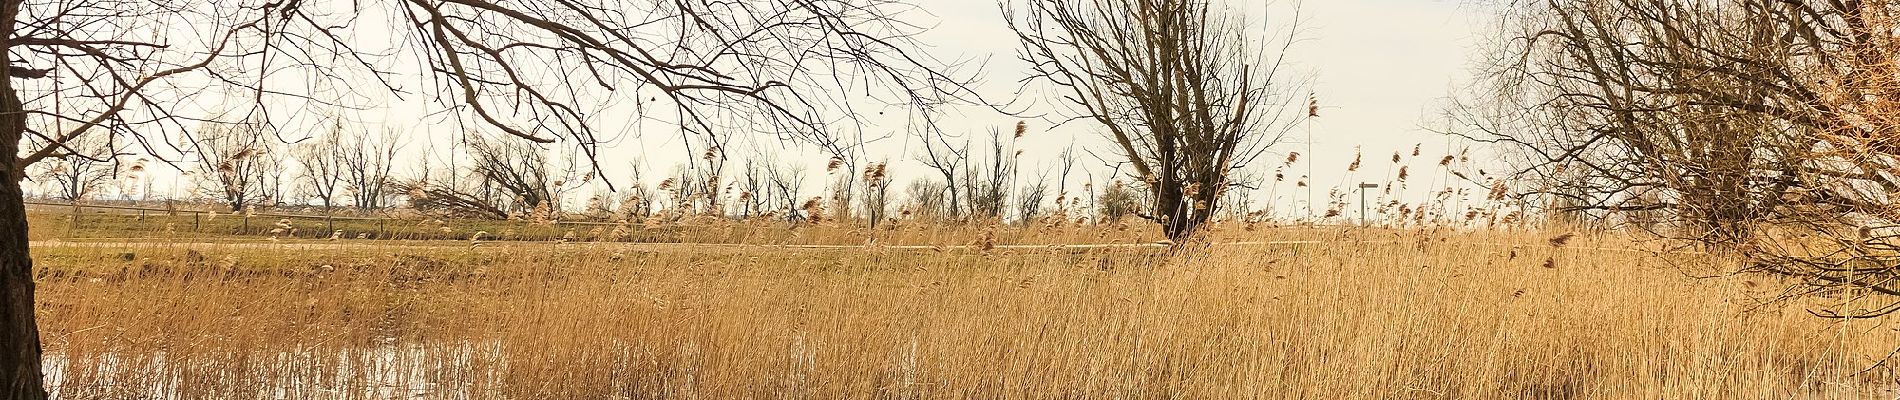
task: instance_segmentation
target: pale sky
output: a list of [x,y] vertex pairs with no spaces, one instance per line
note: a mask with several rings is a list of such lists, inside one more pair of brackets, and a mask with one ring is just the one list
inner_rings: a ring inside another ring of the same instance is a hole
[[[1299,151],[1314,159],[1316,193],[1323,198],[1329,188],[1386,182],[1398,167],[1389,161],[1394,150],[1404,152],[1414,177],[1405,198],[1415,201],[1443,186],[1436,159],[1447,154],[1448,139],[1423,128],[1434,123],[1441,99],[1455,92],[1470,75],[1468,63],[1487,12],[1465,2],[1430,0],[1320,0],[1299,4],[1303,28],[1289,58],[1296,72],[1309,78],[1322,110],[1311,126],[1312,152],[1306,151],[1306,129],[1298,129],[1267,158],[1279,160],[1288,151]],[[1008,101],[1026,72],[1015,56],[1016,44],[995,3],[986,1],[921,0],[922,13],[907,16],[919,24],[935,27],[920,37],[928,54],[943,60],[962,60],[981,66],[982,87],[994,101]],[[676,134],[646,133],[602,149],[602,161],[610,174],[624,173],[627,165],[638,159],[647,170],[647,184],[655,183],[687,157]],[[418,118],[418,110],[440,109],[439,103],[412,96],[406,104],[391,100],[389,108],[356,113],[352,118],[374,125],[390,125],[409,131],[412,150],[431,137],[441,142],[463,130],[444,118]],[[1069,144],[1110,156],[1097,127],[1079,121],[1050,132],[1045,121],[1031,120],[1032,134],[1025,142],[1025,169],[1040,170],[1052,164],[1052,155]],[[899,181],[929,173],[916,161],[918,139],[900,136],[867,146],[868,160],[889,160]],[[949,111],[947,129],[976,136],[993,127],[1007,127],[1019,119],[982,108],[964,107]],[[1294,4],[1235,1],[1231,4],[1246,11],[1257,30],[1283,30]],[[784,156],[810,159],[808,194],[817,191],[824,176],[823,157],[802,156],[795,145],[755,141],[753,145],[776,149]],[[1296,191],[1291,182],[1304,173],[1304,163],[1286,172],[1288,181],[1277,188],[1282,214],[1296,212],[1287,203]],[[1365,165],[1354,177],[1344,173],[1356,147],[1364,147]],[[1260,163],[1257,173],[1271,176],[1278,161]],[[1414,162],[1409,155],[1414,144],[1423,144],[1422,156]],[[1069,190],[1079,192],[1082,178],[1075,177]],[[167,183],[167,175],[160,170],[153,181]],[[1030,114],[1054,111],[1031,106]],[[1085,157],[1082,168],[1100,165]]]
[[[1296,129],[1286,142],[1274,148],[1277,160],[1290,150],[1313,156],[1316,194],[1322,201],[1332,187],[1353,187],[1361,182],[1384,183],[1399,169],[1389,160],[1394,151],[1401,151],[1413,177],[1404,197],[1416,202],[1443,187],[1444,175],[1436,165],[1437,159],[1465,147],[1425,128],[1437,125],[1442,99],[1457,91],[1472,76],[1468,60],[1476,53],[1488,12],[1466,2],[1431,0],[1329,0],[1300,3],[1301,33],[1290,57],[1296,69],[1312,76],[1312,92],[1321,104],[1320,116],[1311,124],[1312,152],[1306,151],[1306,129]],[[989,77],[1002,90],[1010,89],[1023,67],[1014,59],[1015,39],[1002,24],[1002,16],[994,5],[977,6],[962,2],[938,2],[929,7],[943,22],[924,39],[939,44],[945,54],[960,54],[967,58],[991,57]],[[1081,145],[1106,150],[1095,126],[1078,123],[1049,134],[1035,144],[1058,150],[1072,139]],[[1250,20],[1271,22],[1276,31],[1290,14],[1292,2],[1280,1],[1273,4],[1233,2],[1248,8]],[[984,124],[1009,124],[1014,119],[977,113],[970,118],[972,132],[980,132]],[[1277,190],[1279,196],[1303,195],[1291,182],[1303,173],[1304,162],[1286,173],[1289,181]],[[1357,147],[1364,147],[1364,167],[1351,177],[1345,171]],[[1259,163],[1269,177],[1278,161]],[[1417,161],[1410,156],[1413,145],[1423,145]],[[1272,18],[1259,17],[1269,11]]]

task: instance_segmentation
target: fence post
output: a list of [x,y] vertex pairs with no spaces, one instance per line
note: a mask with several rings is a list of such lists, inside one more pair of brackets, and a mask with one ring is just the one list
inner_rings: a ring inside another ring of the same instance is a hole
[[193,229],[194,233],[201,232],[201,219],[202,213],[193,211],[192,214],[194,220]]
[[386,239],[385,226],[386,218],[378,218],[378,234],[375,239],[381,240]]

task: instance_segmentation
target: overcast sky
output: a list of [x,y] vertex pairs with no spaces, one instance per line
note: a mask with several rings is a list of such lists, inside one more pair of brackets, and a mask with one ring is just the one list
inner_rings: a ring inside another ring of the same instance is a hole
[[[1310,91],[1318,98],[1321,116],[1277,147],[1273,159],[1295,150],[1314,160],[1316,191],[1323,198],[1328,189],[1389,180],[1397,167],[1389,161],[1393,151],[1405,152],[1414,177],[1406,198],[1417,200],[1443,186],[1435,161],[1461,146],[1425,129],[1434,122],[1440,100],[1458,89],[1470,74],[1468,63],[1487,13],[1464,2],[1429,0],[1322,0],[1299,4],[1300,38],[1289,56],[1296,74],[1312,79]],[[992,100],[1021,100],[1030,114],[1054,112],[1034,105],[1040,98],[1011,99],[1025,73],[1023,64],[1015,59],[1016,43],[995,3],[985,1],[921,0],[922,12],[905,17],[934,28],[919,38],[928,54],[943,60],[964,60],[985,78],[983,87]],[[642,134],[604,149],[602,159],[610,174],[623,174],[637,159],[651,185],[687,157],[678,134]],[[1052,155],[1070,144],[1110,157],[1097,127],[1079,121],[1051,131],[1048,121],[1031,119],[1032,134],[1025,142],[1025,168],[1040,170],[1053,164]],[[413,150],[426,140],[444,141],[463,129],[437,119],[417,118],[418,110],[439,109],[441,103],[411,97],[406,105],[393,99],[385,109],[357,112],[352,118],[373,125],[388,125],[406,131]],[[900,181],[927,173],[915,160],[917,139],[900,135],[867,146],[867,159],[890,161]],[[949,110],[947,128],[974,136],[994,127],[1011,126],[1018,118],[975,106]],[[1233,1],[1234,8],[1246,12],[1260,36],[1282,31],[1291,19],[1294,4]],[[755,142],[751,145],[782,151],[782,156],[809,160],[812,190],[823,180],[823,157],[802,156],[794,145]],[[1306,172],[1303,165],[1285,172],[1289,181],[1272,194],[1284,213],[1297,212],[1289,203],[1297,192],[1291,182]],[[1363,148],[1366,166],[1355,176],[1344,173],[1357,148]],[[1423,144],[1422,155],[1415,163],[1408,157],[1414,144]],[[1268,162],[1257,172],[1271,176],[1279,162]],[[1077,176],[1067,190],[1078,191],[1084,178]],[[162,184],[172,175],[159,171],[153,180]],[[1084,168],[1101,165],[1085,157]],[[1111,179],[1097,168],[1097,181]],[[1308,132],[1313,139],[1311,152],[1306,151]]]
[[[1314,182],[1322,203],[1328,189],[1389,181],[1399,167],[1389,162],[1393,151],[1403,152],[1414,178],[1403,197],[1416,202],[1443,187],[1444,176],[1436,166],[1437,159],[1464,146],[1426,129],[1437,124],[1441,100],[1457,91],[1472,75],[1468,61],[1477,50],[1489,13],[1465,2],[1432,0],[1328,0],[1299,3],[1299,15],[1303,28],[1290,56],[1296,70],[1312,77],[1312,91],[1322,108],[1309,129],[1299,129],[1274,151],[1282,156],[1291,150],[1313,155]],[[990,57],[988,77],[1005,90],[1022,75],[1023,66],[1014,59],[1015,43],[995,5],[972,6],[980,2],[940,1],[927,6],[943,22],[926,36],[926,42],[939,44],[944,53],[973,58]],[[1034,142],[1038,146],[1060,147],[1071,141],[1107,151],[1095,126],[1074,124]],[[1281,29],[1295,4],[1282,1],[1270,4],[1235,2],[1264,28]],[[1366,162],[1359,173],[1349,177],[1345,170],[1358,146],[1363,148]],[[1287,197],[1300,192],[1289,183],[1278,188],[1280,209],[1291,213]],[[972,115],[972,124],[1006,124],[1013,120],[1006,117]],[[1422,145],[1420,159],[1411,161],[1410,153],[1414,145]],[[1304,170],[1286,171],[1290,182]],[[1311,153],[1305,149],[1309,131],[1313,140]],[[1273,162],[1260,172],[1270,175]]]

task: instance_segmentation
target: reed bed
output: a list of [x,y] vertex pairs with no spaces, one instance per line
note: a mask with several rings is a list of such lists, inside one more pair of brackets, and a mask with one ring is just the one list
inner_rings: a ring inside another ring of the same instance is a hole
[[[1196,247],[1176,253],[1154,248],[850,249],[664,246],[600,243],[523,246],[363,247],[316,251],[178,244],[120,251],[52,247],[39,249],[41,315],[54,389],[60,398],[523,399],[554,398],[1418,398],[1892,398],[1894,375],[1876,363],[1900,342],[1890,320],[1835,322],[1810,317],[1803,303],[1758,304],[1778,286],[1757,276],[1697,277],[1731,262],[1716,256],[1617,250],[1635,245],[1624,238],[1584,236],[1558,244],[1553,232],[1309,231],[1254,232],[1252,236],[1319,240],[1323,242]],[[951,243],[979,242],[981,233],[967,233]]]

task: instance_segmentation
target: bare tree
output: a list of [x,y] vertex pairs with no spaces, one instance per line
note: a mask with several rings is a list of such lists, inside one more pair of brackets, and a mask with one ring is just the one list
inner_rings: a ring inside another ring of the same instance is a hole
[[1020,150],[1016,150],[1016,143],[1027,131],[1027,123],[1018,122],[1011,135],[1005,135],[1000,128],[991,128],[987,144],[982,150],[987,150],[980,162],[965,162],[962,180],[970,214],[973,218],[1001,220],[1008,207],[1009,194],[1013,186],[1020,159]]
[[923,178],[912,181],[905,191],[906,199],[901,207],[909,212],[911,218],[927,221],[938,222],[951,217],[951,210],[955,209],[946,195],[954,191],[944,183],[931,178]]
[[783,204],[786,222],[797,222],[806,217],[800,214],[801,207],[803,200],[801,191],[805,177],[805,171],[802,167],[782,162],[765,163],[765,174],[768,185],[766,191],[774,193],[773,197]]
[[393,186],[393,168],[401,147],[397,141],[398,134],[392,130],[384,130],[378,135],[366,130],[356,130],[349,136],[340,138],[340,156],[338,162],[343,182],[342,189],[352,201],[352,205],[360,210],[374,210],[386,208],[391,195],[390,190]]
[[[541,145],[525,141],[485,139],[478,135],[469,135],[461,147],[468,159],[468,171],[450,171],[434,181],[415,181],[404,185],[411,194],[412,207],[454,215],[501,219],[526,216],[549,218],[558,212],[556,191],[563,178],[562,172],[555,170]],[[467,179],[456,181],[445,178],[465,174]]]
[[67,143],[69,151],[43,162],[35,179],[53,185],[53,197],[70,201],[80,201],[91,197],[115,175],[113,166],[115,158],[122,155],[108,143],[105,136],[90,136]]
[[[944,191],[935,197],[948,197],[941,203],[943,208],[940,215],[953,220],[963,218],[963,205],[961,193],[965,190],[959,184],[959,174],[967,168],[969,152],[969,141],[963,141],[960,145],[951,143],[952,136],[945,134],[932,134],[923,136],[923,155],[918,156],[918,160],[938,174],[941,178],[940,189]],[[913,197],[920,195],[929,196],[924,193],[915,193],[915,190],[929,189],[930,187],[912,186]]]
[[1077,160],[1074,145],[1072,144],[1062,151],[1055,160],[1054,171],[1056,178],[1054,188],[1056,196],[1054,200],[1054,213],[1051,217],[1066,220],[1070,217],[1073,206],[1079,204],[1079,199],[1069,189],[1069,179],[1074,171]]
[[260,192],[255,204],[266,207],[281,207],[290,195],[289,191],[295,189],[295,176],[281,169],[290,157],[289,152],[284,143],[275,138],[267,138],[259,151],[252,156],[256,164],[265,167],[252,170],[255,175],[251,178]]
[[621,196],[617,207],[617,217],[624,220],[637,221],[650,217],[654,211],[653,205],[654,195],[642,178],[642,169],[635,163],[630,163],[630,183]]
[[1875,46],[1853,36],[1868,29],[1859,6],[1803,1],[1768,3],[1742,1],[1684,2],[1669,0],[1542,1],[1507,9],[1508,37],[1488,73],[1487,102],[1464,105],[1456,117],[1465,130],[1454,132],[1478,141],[1509,145],[1523,173],[1545,183],[1518,194],[1539,197],[1562,213],[1580,213],[1599,218],[1623,213],[1666,210],[1680,217],[1678,229],[1714,243],[1740,243],[1749,235],[1752,224],[1782,205],[1782,195],[1816,171],[1803,161],[1813,157],[1823,133],[1853,125],[1829,93],[1844,93],[1833,87],[1867,73],[1852,53],[1854,47]]
[[[1536,185],[1512,188],[1500,181],[1487,183],[1560,211],[1584,212],[1596,218],[1618,218],[1668,238],[1686,239],[1747,256],[1747,270],[1800,277],[1792,294],[1873,293],[1895,297],[1892,306],[1867,310],[1821,310],[1816,314],[1844,318],[1870,317],[1900,311],[1900,260],[1893,259],[1900,208],[1890,194],[1900,191],[1900,149],[1892,134],[1900,124],[1900,72],[1893,49],[1900,5],[1892,2],[1805,1],[1550,0],[1505,7],[1503,40],[1478,101],[1460,105],[1455,133],[1509,150],[1520,169],[1510,176],[1532,178]],[[1660,213],[1667,224],[1649,223]]]
[[302,190],[318,201],[326,214],[332,213],[336,204],[336,197],[345,181],[343,174],[344,156],[346,152],[343,148],[343,127],[339,121],[309,142],[298,145],[296,152],[301,171]]
[[1049,190],[1047,179],[1045,175],[1032,181],[1021,185],[1014,197],[1014,203],[1017,221],[1026,225],[1034,222],[1036,218],[1042,216],[1042,207]]
[[831,148],[835,155],[827,162],[826,171],[830,180],[828,188],[828,207],[817,208],[826,211],[830,215],[809,215],[812,219],[817,220],[850,221],[854,216],[854,205],[859,176],[855,173],[859,154],[855,148],[849,149],[843,149]]
[[668,209],[674,213],[673,217],[680,218],[703,215],[718,215],[723,211],[714,207],[719,203],[715,198],[718,194],[714,185],[718,185],[718,179],[711,168],[702,168],[690,163],[675,166],[674,170],[670,177],[662,181],[659,187],[672,201]]
[[[1152,195],[1154,215],[1141,215],[1160,224],[1164,234],[1173,239],[1186,238],[1219,209],[1218,197],[1230,183],[1229,172],[1246,167],[1285,134],[1299,114],[1285,75],[1283,58],[1298,24],[1291,24],[1273,44],[1256,40],[1233,10],[1220,8],[1205,0],[1031,0],[1024,8],[1003,7],[1009,25],[1021,41],[1019,57],[1033,65],[1031,78],[1051,85],[1071,107],[1066,113],[1101,124]],[[1263,46],[1278,45],[1278,53],[1267,56]]]
[[279,162],[269,155],[276,153],[277,135],[267,123],[253,119],[241,122],[208,122],[197,134],[197,140],[191,143],[201,186],[218,196],[219,200],[234,212],[248,211],[273,198],[272,188],[267,185],[267,178],[278,174]]

